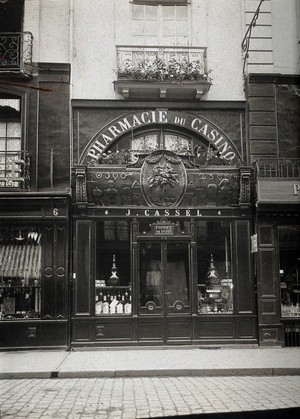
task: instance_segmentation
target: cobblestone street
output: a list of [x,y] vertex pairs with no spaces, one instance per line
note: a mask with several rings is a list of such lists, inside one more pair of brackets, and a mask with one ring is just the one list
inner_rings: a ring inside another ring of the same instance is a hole
[[66,379],[13,379],[0,381],[1,397],[1,419],[8,418],[94,418],[120,418],[125,419],[174,416],[205,413],[251,411],[292,408],[300,406],[300,376],[274,376],[272,377],[194,377],[104,378],[86,379],[82,378]]

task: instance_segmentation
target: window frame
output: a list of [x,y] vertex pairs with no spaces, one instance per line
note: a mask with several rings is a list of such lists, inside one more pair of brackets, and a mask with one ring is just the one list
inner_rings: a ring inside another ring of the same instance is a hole
[[[27,116],[26,118],[27,113],[28,93],[23,91],[8,89],[0,89],[0,99],[20,99],[20,118],[17,120],[14,118],[2,116],[0,111],[0,122],[6,122],[4,123],[13,122],[20,122],[21,132],[20,138],[21,144],[20,149],[20,153],[28,152],[27,129]],[[0,186],[0,189],[6,189],[10,190],[15,189],[20,187],[18,186]]]

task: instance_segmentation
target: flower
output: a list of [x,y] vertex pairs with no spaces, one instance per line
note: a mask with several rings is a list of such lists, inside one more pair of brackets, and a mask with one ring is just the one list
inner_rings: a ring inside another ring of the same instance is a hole
[[126,78],[138,80],[148,80],[171,81],[174,83],[180,83],[185,80],[198,80],[211,81],[209,74],[211,70],[207,71],[199,60],[195,60],[190,62],[185,58],[180,60],[173,57],[166,61],[160,58],[157,58],[153,60],[147,59],[138,61],[136,64],[129,60],[124,61],[123,69],[117,72],[119,78]]

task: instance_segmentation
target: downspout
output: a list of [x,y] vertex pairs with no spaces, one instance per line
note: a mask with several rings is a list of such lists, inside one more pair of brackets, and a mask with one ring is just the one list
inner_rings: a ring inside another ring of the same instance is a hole
[[67,350],[70,351],[71,349],[71,342],[72,324],[71,324],[73,305],[73,233],[72,206],[72,201],[71,178],[73,163],[73,138],[72,109],[71,102],[73,95],[73,88],[72,65],[74,42],[73,38],[74,32],[74,0],[69,0],[69,53],[70,73],[69,96],[69,135],[70,153],[69,157],[70,161],[69,170],[69,192],[70,198],[68,204],[69,211],[68,218],[69,222],[68,247],[68,280],[67,303],[68,320],[67,341]]

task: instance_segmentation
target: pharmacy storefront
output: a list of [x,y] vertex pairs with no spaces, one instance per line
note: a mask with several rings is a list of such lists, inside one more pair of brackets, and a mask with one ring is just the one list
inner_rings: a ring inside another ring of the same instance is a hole
[[[252,194],[253,175],[251,169],[243,163],[243,149],[222,129],[208,115],[171,109],[110,110],[74,104],[74,162],[72,173],[73,201],[72,217],[73,227],[71,342],[71,346],[161,345],[231,343],[257,343],[257,322],[251,239],[253,233]],[[234,120],[238,112],[227,115]],[[98,125],[98,131],[92,129]]]

